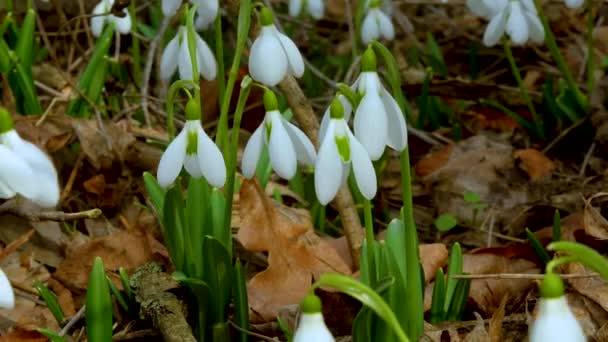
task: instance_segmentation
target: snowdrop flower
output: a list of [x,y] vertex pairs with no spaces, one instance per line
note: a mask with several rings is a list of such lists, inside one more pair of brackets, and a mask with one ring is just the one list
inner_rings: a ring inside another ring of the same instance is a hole
[[197,10],[197,17],[194,24],[197,30],[204,30],[208,28],[215,20],[218,14],[219,10],[219,0],[198,0],[193,2],[198,5]]
[[169,17],[175,15],[182,3],[182,0],[161,0],[161,10],[164,16]]
[[377,40],[381,38],[388,40],[393,40],[395,35],[394,27],[389,16],[380,9],[380,2],[376,1],[371,3],[367,11],[361,27],[361,39],[363,43],[367,45],[373,40]]
[[535,320],[530,328],[529,339],[530,342],[558,341],[579,342],[587,341],[585,335],[575,316],[569,308],[564,292],[563,282],[557,274],[551,273],[545,273],[540,289],[541,297]]
[[377,181],[373,165],[367,152],[363,146],[351,132],[345,119],[344,108],[339,98],[334,98],[330,107],[330,119],[321,138],[321,144],[315,166],[315,189],[319,202],[324,205],[330,202],[335,196],[340,186],[346,182],[351,166],[359,189],[365,198],[370,199],[375,196],[377,189]]
[[199,101],[190,98],[186,106],[186,122],[183,129],[178,135],[169,145],[163,154],[159,163],[157,174],[159,184],[164,188],[169,186],[175,181],[183,166],[191,176],[196,178],[204,176],[209,183],[216,187],[223,187],[226,177],[226,169],[223,157],[219,149],[203,130],[200,120],[201,116],[201,109]]
[[392,96],[384,87],[376,70],[376,55],[370,46],[363,55],[361,61],[361,74],[352,86],[362,97],[356,109],[354,120],[354,134],[368,152],[371,159],[376,160],[381,157],[386,145],[400,152],[407,147],[407,128],[404,116],[399,106]]
[[107,22],[111,22],[115,23],[117,31],[122,34],[127,34],[131,32],[132,21],[127,8],[123,9],[120,17],[111,13],[114,4],[114,0],[101,0],[94,8],[92,14],[94,15],[91,19],[91,30],[93,35],[97,37],[101,35],[104,26]]
[[[533,0],[492,0],[494,3],[489,0],[477,0],[473,1],[469,1],[469,8],[472,4],[480,7],[472,7],[473,11],[477,13],[484,14],[491,19],[484,34],[483,41],[485,45],[490,46],[497,44],[505,32],[509,35],[511,42],[515,45],[521,45],[530,40],[536,43],[541,43],[544,39],[545,32],[536,10]],[[482,6],[486,6],[485,10]]]
[[304,74],[305,67],[303,59],[297,47],[290,38],[279,32],[273,23],[273,17],[269,9],[264,7],[260,13],[260,20],[262,27],[259,35],[252,45],[249,60],[249,72],[254,80],[261,83],[266,86],[271,87],[275,86],[285,78],[288,73],[296,77],[300,77]]
[[301,315],[300,321],[293,337],[293,342],[334,342],[335,340],[325,323],[321,310],[321,303],[320,298],[313,294],[308,294],[301,303],[302,314]]
[[11,285],[7,277],[0,267],[0,308],[5,309],[9,309],[9,310],[14,308],[15,300],[14,293]]
[[58,204],[60,195],[57,173],[53,164],[46,154],[35,145],[22,139],[14,129],[12,120],[9,113],[4,109],[0,109],[0,159],[2,163],[0,170],[0,198],[10,198],[19,194],[44,208],[54,207]]
[[283,117],[278,109],[277,99],[273,92],[267,89],[264,94],[264,102],[266,113],[264,121],[254,132],[248,142],[243,153],[242,164],[242,169],[243,175],[247,178],[253,177],[261,154],[264,146],[268,146],[271,166],[279,176],[285,179],[291,179],[296,173],[298,161],[303,164],[313,166],[316,155],[315,150],[313,145],[305,134],[298,128]]
[[499,12],[504,8],[506,1],[502,0],[467,0],[467,5],[470,10],[475,14],[486,19],[490,20]]
[[[190,54],[188,46],[188,30],[186,26],[181,26],[177,34],[168,44],[165,48],[161,57],[161,66],[160,75],[162,80],[168,80],[178,68],[180,80],[193,80],[192,60]],[[215,79],[217,72],[217,64],[213,53],[207,44],[199,35],[195,33],[196,45],[196,60],[198,64],[198,70],[200,74],[204,79],[209,80]]]
[[293,17],[298,17],[301,13],[304,6],[305,5],[307,13],[312,17],[317,20],[323,17],[324,13],[324,0],[289,0],[289,15]]
[[579,8],[584,4],[584,0],[564,0],[565,3],[567,7],[572,8]]

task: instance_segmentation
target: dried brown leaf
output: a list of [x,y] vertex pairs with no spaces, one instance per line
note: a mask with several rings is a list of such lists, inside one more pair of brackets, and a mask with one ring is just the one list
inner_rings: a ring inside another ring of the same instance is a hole
[[519,162],[519,167],[526,172],[532,181],[537,181],[549,176],[555,170],[555,164],[541,152],[535,149],[521,149],[515,151],[514,154],[515,159]]

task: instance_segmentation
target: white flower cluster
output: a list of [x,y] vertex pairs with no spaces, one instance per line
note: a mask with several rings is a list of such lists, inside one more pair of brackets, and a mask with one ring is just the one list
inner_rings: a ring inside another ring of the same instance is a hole
[[308,294],[303,300],[300,306],[302,310],[299,323],[293,337],[293,342],[334,342],[335,340],[325,323],[321,310],[321,303],[320,298],[313,294]]
[[323,17],[325,8],[324,4],[324,0],[289,0],[289,15],[293,17],[297,17],[301,14],[303,9],[305,8],[307,13],[313,18],[317,20],[321,19]]
[[367,45],[373,40],[378,40],[382,38],[388,40],[393,40],[395,36],[395,30],[390,17],[387,13],[392,9],[391,4],[387,4],[386,6],[381,6],[383,2],[376,0],[367,0],[365,5],[366,11],[364,19],[362,23],[361,32],[361,40],[363,44]]
[[0,107],[0,159],[2,163],[0,170],[0,198],[5,199],[12,198],[18,194],[30,200],[44,208],[52,208],[58,204],[60,196],[57,174],[53,163],[43,151],[33,144],[22,139],[14,129],[12,120],[9,113],[4,109]]
[[[215,20],[219,12],[219,0],[192,0],[192,3],[197,6],[197,16],[194,23],[197,30],[203,30],[208,28]],[[181,0],[161,0],[161,9],[164,16],[170,17],[176,14],[183,1]]]
[[115,24],[117,31],[122,34],[126,34],[130,33],[132,25],[132,20],[126,7],[119,11],[120,14],[116,14],[112,12],[114,4],[114,0],[101,0],[94,8],[92,13],[93,17],[91,19],[91,31],[93,35],[97,37],[101,35],[104,25],[111,22]]

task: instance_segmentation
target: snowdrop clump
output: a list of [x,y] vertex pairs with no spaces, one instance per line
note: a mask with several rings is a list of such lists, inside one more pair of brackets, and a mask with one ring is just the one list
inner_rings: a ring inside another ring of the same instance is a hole
[[5,309],[9,309],[9,310],[14,308],[15,300],[14,292],[10,283],[7,277],[0,267],[0,308]]
[[490,20],[483,37],[483,41],[486,46],[492,46],[497,44],[505,33],[507,34],[514,45],[520,45],[524,44],[529,40],[535,43],[543,43],[545,35],[543,26],[540,20],[533,0],[468,0],[467,4],[470,10],[476,14]]
[[[197,6],[197,17],[194,24],[197,30],[203,30],[208,28],[215,20],[219,12],[219,0],[195,0],[191,1]],[[182,0],[161,0],[161,9],[164,16],[169,17],[175,15],[182,3]]]
[[321,310],[321,303],[320,298],[313,294],[308,294],[301,303],[302,312],[298,326],[293,337],[293,342],[334,342],[335,340],[325,323]]
[[404,150],[407,146],[407,128],[404,115],[396,101],[382,84],[376,69],[376,55],[371,47],[364,52],[361,61],[361,74],[351,87],[362,97],[355,111],[354,124],[354,134],[368,152],[371,159],[376,160],[381,157],[386,145],[398,151]]
[[204,176],[209,183],[216,187],[222,187],[226,179],[226,168],[223,156],[219,149],[206,133],[203,129],[200,121],[201,115],[201,110],[200,105],[196,99],[190,99],[186,106],[186,122],[183,129],[178,135],[169,145],[163,154],[159,163],[157,174],[159,184],[164,188],[168,187],[175,181],[183,167],[191,176],[196,178]]
[[[181,26],[176,35],[166,46],[161,57],[160,77],[167,81],[177,69],[179,73],[179,78],[183,80],[193,80],[193,75],[192,60],[189,49],[188,38],[188,30],[186,26]],[[217,74],[217,63],[212,51],[207,44],[199,35],[195,33],[196,45],[196,53],[195,57],[200,75],[207,80],[215,79]]]
[[307,13],[313,18],[317,20],[321,19],[324,14],[324,0],[289,0],[289,15],[293,17],[298,17],[301,13],[304,7]]
[[575,316],[570,309],[564,293],[564,288],[563,283],[559,275],[552,273],[545,273],[540,289],[541,297],[535,320],[530,328],[529,339],[530,342],[558,341],[579,342],[587,341],[585,335]]
[[367,11],[361,27],[361,39],[363,43],[367,45],[373,40],[378,40],[381,38],[388,40],[393,40],[395,36],[395,29],[389,16],[381,10],[381,1],[374,1],[367,6]]
[[101,0],[94,8],[92,13],[93,17],[91,19],[91,31],[94,36],[99,37],[103,30],[104,24],[112,22],[115,24],[117,31],[122,34],[129,34],[132,26],[132,20],[128,11],[127,8],[122,9],[120,16],[112,13],[112,8],[114,5],[114,0]]
[[340,186],[346,182],[351,166],[359,189],[365,198],[370,199],[375,196],[377,189],[377,182],[374,168],[370,158],[365,148],[352,133],[345,118],[345,107],[337,96],[331,103],[329,111],[329,120],[326,120],[326,124],[320,137],[321,143],[315,166],[315,189],[319,202],[324,205],[330,202],[335,196]]
[[296,175],[298,161],[305,165],[313,166],[316,156],[315,150],[313,145],[305,134],[297,127],[284,118],[279,111],[276,97],[272,91],[267,89],[264,94],[264,103],[266,111],[265,119],[259,127],[254,131],[245,148],[242,160],[242,169],[243,175],[247,178],[252,178],[255,173],[258,162],[264,146],[268,146],[271,166],[281,178],[290,179]]
[[291,39],[278,31],[276,27],[273,23],[274,19],[270,10],[264,7],[260,13],[260,22],[262,26],[259,36],[255,40],[251,48],[249,59],[249,71],[251,76],[255,81],[259,82],[268,87],[276,86],[280,82],[289,74],[296,77],[301,77],[305,69],[304,61],[297,47]]
[[14,129],[12,120],[9,113],[4,109],[0,109],[0,159],[2,163],[0,170],[0,198],[6,199],[11,198],[18,194],[30,200],[44,208],[54,207],[58,204],[60,196],[57,173],[53,164],[46,154],[35,145],[22,139]]

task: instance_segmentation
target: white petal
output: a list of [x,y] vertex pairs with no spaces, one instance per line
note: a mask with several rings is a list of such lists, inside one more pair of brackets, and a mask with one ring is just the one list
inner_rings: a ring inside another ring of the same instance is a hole
[[315,149],[312,143],[308,137],[297,127],[288,121],[284,118],[282,118],[283,123],[286,130],[293,144],[294,148],[296,152],[296,156],[297,160],[306,165],[311,166],[313,165],[315,160],[316,154]]
[[179,75],[181,80],[193,80],[192,60],[190,54],[188,46],[187,33],[186,29],[183,31],[182,40],[179,49],[178,61],[178,65]]
[[531,40],[536,43],[541,43],[545,40],[545,35],[544,28],[539,18],[536,14],[529,12],[525,13],[527,19],[528,27]]
[[387,116],[387,126],[388,130],[387,139],[387,145],[397,151],[401,151],[407,147],[407,128],[404,116],[398,104],[389,92],[383,87],[381,87],[381,97]]
[[536,14],[537,12],[536,7],[534,3],[534,0],[521,0],[521,4],[522,4],[524,10],[533,14]]
[[511,40],[514,45],[522,45],[528,40],[529,36],[529,32],[527,23],[523,11],[522,7],[519,1],[511,2],[511,11],[508,19],[506,25],[506,30]]
[[293,41],[288,37],[280,32],[276,31],[277,36],[282,46],[288,61],[288,70],[290,74],[296,77],[301,77],[305,70],[305,66],[303,58],[299,50]]
[[[352,106],[346,97],[342,95],[338,95],[338,98],[342,105],[344,110],[344,121],[349,122],[352,112]],[[328,107],[324,113],[321,122],[319,132],[319,140],[322,141],[325,134],[326,129],[330,119],[330,107]],[[353,88],[355,85],[353,83]]]
[[178,33],[167,45],[164,50],[161,57],[160,76],[162,80],[168,80],[173,74],[177,68],[178,62],[178,56],[180,51],[179,47],[180,33]]
[[584,2],[584,0],[565,0],[566,5],[570,8],[578,8],[582,6]]
[[215,20],[218,14],[219,10],[219,0],[201,0],[203,1],[198,1],[199,7],[197,7],[197,16],[195,24],[197,30],[203,30],[209,28]]
[[334,342],[335,340],[325,324],[322,313],[317,313],[309,314],[303,313],[293,337],[293,342]]
[[377,20],[380,33],[383,38],[387,40],[393,40],[395,35],[394,27],[389,17],[385,13],[378,9],[375,12],[375,19]]
[[14,308],[15,300],[14,293],[11,285],[7,277],[4,272],[0,268],[0,308],[12,310]]
[[563,295],[562,297],[550,299],[541,299],[539,303],[539,307],[537,311],[536,319],[530,327],[529,342],[561,341],[576,342],[585,342],[586,338],[584,333],[576,318],[569,308],[566,299]]
[[365,17],[362,24],[361,33],[361,39],[363,44],[367,45],[373,40],[377,40],[380,36],[380,29],[376,20],[371,10],[370,10]]
[[187,141],[187,127],[185,127],[169,145],[163,154],[160,160],[157,173],[158,182],[161,187],[165,188],[172,184],[179,174],[183,166],[186,155]]
[[131,30],[132,25],[132,21],[130,16],[127,10],[125,9],[122,11],[125,13],[125,17],[119,17],[112,15],[111,14],[109,18],[114,22],[115,22],[117,31],[122,34],[129,34]]
[[226,168],[223,156],[218,147],[207,135],[199,124],[197,127],[198,135],[198,145],[197,152],[199,165],[202,172],[205,177],[210,184],[216,187],[223,187],[226,179]]
[[369,92],[365,94],[356,111],[354,121],[354,131],[355,135],[368,152],[371,159],[376,160],[382,156],[385,147],[387,127],[387,115],[384,109],[384,106],[378,94],[374,92]]
[[4,184],[1,180],[0,182],[0,199],[8,199],[14,197],[16,194],[16,192],[10,188],[7,184]]
[[330,108],[328,107],[325,112],[322,118],[320,125],[318,138],[320,142],[321,141],[323,140],[326,134],[328,125],[330,121],[331,118],[330,113]]
[[106,16],[102,14],[107,12],[106,8],[105,1],[101,1],[100,3],[95,6],[92,13],[93,17],[91,19],[91,31],[94,36],[98,37],[101,35],[103,28],[105,22]]
[[270,119],[272,127],[268,146],[269,150],[270,159],[272,167],[280,177],[288,180],[294,177],[297,170],[297,160],[294,147],[281,119],[281,114],[277,111],[273,111],[266,114]]
[[173,16],[177,11],[177,10],[181,4],[182,0],[161,0],[161,4],[162,12],[165,16]]
[[349,141],[351,153],[351,157],[353,172],[359,189],[363,196],[368,199],[372,199],[375,195],[377,190],[377,182],[374,167],[365,149],[352,134],[349,134]]
[[327,132],[319,150],[315,166],[315,173],[314,177],[315,183],[315,189],[319,202],[324,205],[330,202],[335,196],[339,188],[342,184],[342,172],[338,172],[342,167],[342,161],[335,143],[335,138],[334,134],[335,130],[336,120],[331,120],[327,128]]
[[300,15],[302,8],[302,1],[304,0],[290,0],[289,3],[289,15],[292,17],[297,17]]
[[475,14],[484,18],[489,19],[496,14],[492,12],[492,9],[487,6],[483,0],[467,0],[467,7]]
[[194,178],[199,178],[203,176],[203,174],[199,164],[199,159],[197,155],[197,154],[190,155],[186,154],[186,156],[184,160],[184,168],[189,175]]
[[245,177],[249,179],[253,177],[255,173],[259,159],[263,149],[264,143],[264,138],[263,136],[265,131],[264,127],[265,127],[264,121],[254,132],[247,143],[244,150],[242,158],[241,167],[242,172]]
[[35,174],[30,165],[17,154],[6,146],[0,144],[0,160],[2,160],[2,167],[0,167],[0,182],[9,188],[4,191],[6,195],[18,193],[28,198],[34,198],[38,196],[39,190],[35,180],[36,179]]
[[324,13],[324,4],[323,0],[307,0],[307,9],[310,16],[317,20],[321,19],[323,17]]
[[215,79],[217,74],[217,64],[213,53],[205,41],[197,34],[195,34],[197,43],[197,60],[200,74],[204,79],[209,80]]
[[489,46],[493,46],[497,44],[500,40],[505,32],[506,18],[506,12],[502,11],[494,16],[490,21],[486,29],[484,34],[483,41],[484,45]]
[[25,196],[44,208],[54,207],[58,204],[60,195],[57,173],[54,165],[47,155],[39,148],[35,145],[29,142],[24,140],[14,130],[4,134],[5,143],[15,153],[30,166],[34,174],[38,189],[38,196],[33,197]]
[[249,73],[254,80],[270,87],[276,86],[286,75],[288,68],[288,62],[287,57],[279,40],[275,34],[271,26],[262,27],[260,34],[253,44],[251,48],[249,60]]

